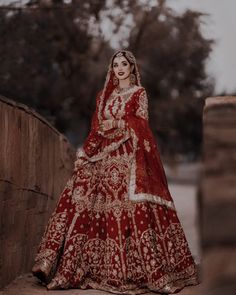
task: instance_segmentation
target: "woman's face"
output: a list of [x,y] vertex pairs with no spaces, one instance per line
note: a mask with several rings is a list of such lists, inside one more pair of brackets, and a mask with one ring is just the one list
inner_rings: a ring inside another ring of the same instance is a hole
[[119,56],[121,57],[115,57],[113,61],[113,70],[115,74],[116,77],[120,80],[127,79],[130,75],[132,71],[132,67],[128,61],[124,56]]

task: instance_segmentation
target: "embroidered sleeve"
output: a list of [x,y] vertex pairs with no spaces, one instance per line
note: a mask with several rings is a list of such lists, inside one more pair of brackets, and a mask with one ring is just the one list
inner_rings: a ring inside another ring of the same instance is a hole
[[138,98],[138,105],[135,115],[136,113],[136,116],[140,117],[146,120],[150,119],[149,118],[148,109],[148,100],[145,88],[140,94]]

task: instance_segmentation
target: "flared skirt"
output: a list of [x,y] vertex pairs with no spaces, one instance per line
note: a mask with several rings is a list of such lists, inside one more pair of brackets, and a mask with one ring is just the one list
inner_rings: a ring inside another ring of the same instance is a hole
[[128,140],[117,149],[101,160],[94,162],[89,162],[75,170],[61,194],[56,207],[49,221],[40,244],[33,271],[35,275],[46,281],[49,289],[56,289],[79,288],[84,289],[91,288],[105,290],[117,294],[139,294],[151,291],[168,294],[177,292],[186,286],[198,284],[197,268],[191,253],[181,224],[176,211],[156,202],[144,201],[129,201],[130,172],[134,154],[131,141]]

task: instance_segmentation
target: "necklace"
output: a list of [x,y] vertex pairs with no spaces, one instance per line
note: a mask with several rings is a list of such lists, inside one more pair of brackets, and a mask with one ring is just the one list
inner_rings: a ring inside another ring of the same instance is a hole
[[127,87],[122,88],[118,85],[115,89],[118,94],[121,94],[126,92],[133,88],[134,85],[131,85]]

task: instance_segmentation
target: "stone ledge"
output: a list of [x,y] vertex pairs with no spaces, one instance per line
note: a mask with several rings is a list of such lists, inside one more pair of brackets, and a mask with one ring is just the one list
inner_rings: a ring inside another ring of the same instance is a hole
[[236,105],[236,96],[218,96],[214,97],[210,97],[205,100],[205,108],[207,108],[213,106],[229,104],[232,104]]
[[0,95],[0,102],[19,109],[31,115],[39,120],[43,123],[47,125],[50,129],[58,135],[64,139],[62,140],[68,141],[66,137],[62,134],[50,123],[42,116],[38,113],[32,108],[26,105],[15,101]]
[[206,247],[212,246],[219,245],[228,247],[236,244],[236,234],[235,236],[236,228],[236,221],[235,217],[236,205],[236,201],[235,200],[226,203],[224,201],[213,204],[211,203],[204,203],[202,220],[203,218],[203,227],[202,231],[203,241],[203,246]]
[[0,288],[12,281],[18,275],[31,269],[34,257],[45,226],[58,198],[73,170],[75,155],[75,149],[70,144],[66,137],[58,131],[45,119],[34,110],[24,105],[0,96],[0,123],[1,127],[0,138],[0,161],[1,165],[0,174],[0,192],[1,196],[0,205],[0,276]]

